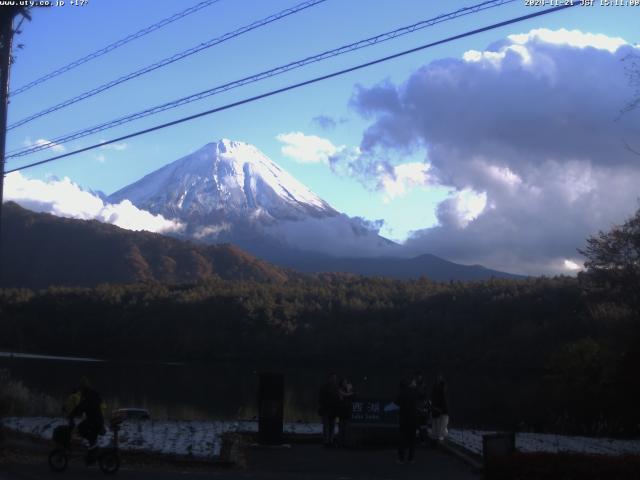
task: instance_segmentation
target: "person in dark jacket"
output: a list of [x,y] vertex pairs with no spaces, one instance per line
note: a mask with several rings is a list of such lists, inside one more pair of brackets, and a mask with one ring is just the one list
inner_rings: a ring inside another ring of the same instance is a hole
[[348,424],[351,417],[353,405],[353,400],[355,393],[353,386],[349,380],[343,377],[339,384],[339,393],[340,407],[338,416],[339,418],[339,444],[342,446],[346,445],[347,438],[346,433]]
[[318,412],[322,419],[323,427],[323,441],[325,446],[333,446],[334,442],[335,423],[339,413],[340,404],[339,387],[336,373],[331,373],[328,377],[326,382],[320,389],[318,395],[319,410]]
[[399,409],[398,413],[399,417],[400,443],[398,450],[398,463],[404,463],[405,459],[405,452],[408,452],[407,460],[410,464],[414,461],[414,456],[416,437],[416,432],[419,425],[419,393],[415,377],[411,376],[405,380],[400,384],[398,395],[395,403],[398,405]]
[[432,391],[431,400],[431,404],[433,420],[432,436],[437,441],[443,441],[446,437],[448,433],[447,427],[449,420],[449,412],[448,407],[446,383],[442,374],[438,374]]
[[97,445],[97,437],[105,433],[103,413],[102,412],[102,400],[97,391],[91,388],[86,378],[81,379],[80,398],[79,402],[72,411],[70,415],[71,419],[79,416],[83,416],[83,420],[78,424],[77,429],[81,436],[87,440],[89,444],[89,448],[86,459],[87,463],[92,463],[96,461]]

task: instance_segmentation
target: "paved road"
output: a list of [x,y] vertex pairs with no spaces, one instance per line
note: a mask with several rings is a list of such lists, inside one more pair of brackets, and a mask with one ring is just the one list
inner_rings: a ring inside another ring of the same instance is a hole
[[[249,448],[246,453],[246,468],[217,468],[200,471],[172,466],[161,469],[153,467],[143,469],[139,467],[131,468],[124,464],[116,478],[124,480],[160,480],[213,478],[221,480],[241,480],[246,479],[269,480],[284,479],[327,480],[394,479],[409,480],[418,479],[477,480],[481,477],[456,458],[440,451],[422,449],[418,450],[415,464],[399,465],[395,463],[395,452],[391,450],[328,450],[316,445],[293,445],[289,448]],[[43,458],[39,463],[0,465],[0,480],[37,480],[57,478],[84,479],[104,479],[104,475],[96,468],[85,468],[80,462],[72,463],[67,471],[61,475],[51,473]]]

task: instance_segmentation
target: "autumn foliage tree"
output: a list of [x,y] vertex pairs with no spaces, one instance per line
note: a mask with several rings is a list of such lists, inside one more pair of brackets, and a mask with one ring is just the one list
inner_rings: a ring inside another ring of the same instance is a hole
[[592,305],[591,309],[595,321],[610,332],[617,356],[615,380],[607,389],[617,391],[615,397],[619,399],[616,406],[619,411],[628,411],[621,416],[628,420],[634,418],[634,424],[640,424],[640,415],[637,410],[637,406],[640,402],[640,386],[637,380],[640,369],[640,209],[623,224],[588,238],[586,248],[580,252],[586,257],[585,272],[580,275],[580,280],[588,293]]
[[583,283],[591,293],[628,306],[631,309],[637,310],[640,305],[640,208],[634,215],[623,224],[615,227],[607,232],[601,232],[588,238],[586,248],[579,251],[588,259],[585,263],[586,271],[580,276]]

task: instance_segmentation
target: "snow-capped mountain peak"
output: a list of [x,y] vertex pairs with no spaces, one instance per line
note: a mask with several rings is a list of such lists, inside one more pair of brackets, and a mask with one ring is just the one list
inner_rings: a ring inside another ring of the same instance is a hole
[[322,210],[327,210],[328,204],[287,172],[283,170],[254,146],[245,143],[223,139],[214,144],[217,151],[218,158],[235,166],[237,171],[241,171],[238,166],[242,165],[242,173],[238,178],[238,183],[244,184],[247,175],[252,180],[259,177],[265,182],[284,199],[314,206]]
[[111,195],[110,201],[128,199],[137,206],[162,215],[187,220],[196,218],[209,219],[229,218],[295,220],[312,217],[317,218],[336,215],[336,211],[323,200],[270,159],[254,146],[241,142],[224,139],[206,145],[195,152],[165,166]]

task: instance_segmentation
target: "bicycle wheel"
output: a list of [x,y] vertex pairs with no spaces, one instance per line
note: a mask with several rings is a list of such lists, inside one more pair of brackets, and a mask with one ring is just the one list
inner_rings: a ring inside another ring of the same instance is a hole
[[67,468],[69,459],[67,453],[64,449],[59,448],[52,451],[49,456],[48,461],[50,468],[55,472],[62,472]]
[[113,450],[108,450],[101,453],[99,457],[99,466],[102,471],[106,474],[112,474],[117,472],[120,466],[120,460],[117,451]]

